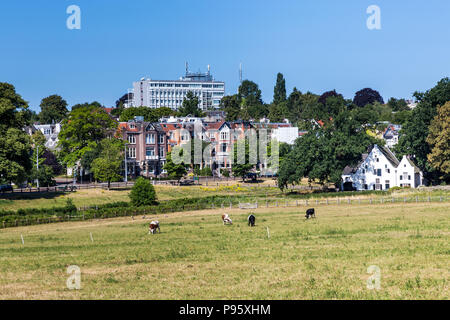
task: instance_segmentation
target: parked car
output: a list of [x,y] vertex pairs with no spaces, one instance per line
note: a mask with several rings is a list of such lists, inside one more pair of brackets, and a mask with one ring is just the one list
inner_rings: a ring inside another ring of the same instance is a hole
[[10,185],[0,185],[0,192],[9,192],[7,191],[13,192],[13,187]]

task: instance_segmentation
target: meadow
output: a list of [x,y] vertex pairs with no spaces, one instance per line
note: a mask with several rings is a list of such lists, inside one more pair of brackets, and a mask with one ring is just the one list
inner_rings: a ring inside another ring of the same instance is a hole
[[[249,210],[221,209],[165,214],[148,217],[131,217],[19,227],[0,230],[0,299],[449,299],[450,224],[448,202],[423,203],[332,204],[316,206],[317,219],[304,220],[305,207],[289,208],[261,208],[253,210],[257,218],[255,228],[248,227],[246,221]],[[77,265],[81,270],[81,290],[70,290],[66,287],[67,269],[71,265]],[[370,265],[377,265],[381,270],[380,289],[368,290],[366,280],[372,275],[366,271]],[[148,222],[155,218],[161,222],[161,234],[148,235]],[[228,212],[233,220],[233,226],[223,226],[220,216],[223,212]]]

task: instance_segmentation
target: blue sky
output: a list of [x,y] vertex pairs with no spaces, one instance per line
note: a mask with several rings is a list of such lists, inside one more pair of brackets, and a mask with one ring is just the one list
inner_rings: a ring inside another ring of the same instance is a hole
[[[286,79],[288,93],[295,87],[304,92],[320,93],[334,89],[351,99],[357,90],[368,87],[378,90],[384,98],[395,97],[410,98],[415,90],[426,91],[442,78],[450,75],[450,0],[347,0],[343,1],[321,0],[312,1],[300,0],[267,1],[263,0],[169,0],[165,1],[141,0],[120,1],[116,0],[60,0],[20,1],[1,1],[0,8],[0,81],[12,83],[34,110],[39,111],[40,99],[52,94],[60,94],[70,105],[96,100],[107,106],[113,106],[115,101],[131,87],[133,82],[144,76],[156,79],[177,79],[184,74],[184,64],[187,60],[192,71],[205,70],[208,63],[215,78],[226,82],[226,94],[234,94],[239,84],[238,72],[239,62],[243,63],[244,78],[252,80],[259,84],[266,102],[271,102],[277,72],[282,72]],[[66,26],[66,8],[73,3],[81,8],[81,30],[69,30]],[[367,7],[374,4],[381,8],[381,30],[367,30]]]

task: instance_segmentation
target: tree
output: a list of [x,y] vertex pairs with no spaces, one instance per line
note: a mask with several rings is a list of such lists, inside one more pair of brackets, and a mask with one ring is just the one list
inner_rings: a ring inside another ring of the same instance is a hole
[[288,110],[286,101],[277,104],[273,103],[269,105],[269,112],[267,116],[270,120],[272,122],[281,122],[289,116],[289,110]]
[[120,119],[118,119],[122,122],[126,122],[130,120],[133,120],[136,116],[140,116],[144,117],[144,121],[152,122],[156,122],[159,120],[158,119],[154,112],[152,108],[141,106],[139,107],[133,107],[127,108],[122,111],[120,115]]
[[189,115],[195,117],[199,117],[203,115],[203,113],[199,107],[199,101],[198,97],[194,95],[192,91],[189,91],[186,96],[186,97],[183,101],[182,106],[179,108],[178,113],[179,116],[184,117]]
[[51,186],[55,184],[54,178],[55,174],[52,167],[46,164],[45,161],[47,160],[45,156],[48,149],[45,146],[46,139],[40,130],[32,134],[31,140],[33,145],[33,150],[31,159],[33,167],[30,173],[29,180],[32,181],[39,180],[39,186]]
[[345,166],[355,164],[360,158],[362,153],[366,151],[368,147],[377,141],[365,133],[358,122],[353,119],[350,112],[346,111],[341,113],[326,126],[312,130],[301,138],[297,139],[292,150],[280,164],[278,183],[279,188],[283,190],[290,184],[295,184],[300,183],[301,179],[305,177],[308,178],[309,182],[316,181],[322,184],[331,182],[338,186],[341,181],[341,175]]
[[286,90],[285,81],[284,77],[282,73],[278,73],[277,76],[276,84],[274,88],[274,90],[273,103],[277,105],[277,104],[284,103],[286,100]]
[[220,105],[221,110],[225,111],[226,115],[226,120],[229,121],[235,121],[239,119],[240,119],[241,107],[241,101],[238,94],[230,96],[226,96],[221,99],[221,107]]
[[[179,149],[175,147],[172,151],[168,153],[166,158],[166,162],[163,168],[163,169],[167,171],[168,175],[171,179],[174,179],[179,181],[187,172],[187,168],[189,167],[189,164],[184,164],[186,163],[182,162],[179,164],[175,164],[172,159],[172,152],[174,151],[178,153]],[[182,155],[184,150],[181,150],[180,154],[180,158]]]
[[340,94],[335,91],[337,90],[331,90],[333,91],[328,91],[324,93],[319,97],[318,102],[324,105],[326,105],[327,99],[330,97],[338,97],[342,98],[344,97]]
[[255,119],[267,115],[267,107],[263,103],[261,96],[261,91],[256,83],[248,80],[244,80],[239,87],[238,91],[238,95],[241,107],[240,119],[244,120]]
[[52,95],[42,99],[40,106],[42,111],[39,114],[39,119],[41,123],[46,124],[57,123],[64,119],[68,115],[67,103],[61,96],[57,95]]
[[431,122],[436,115],[436,109],[438,105],[443,105],[450,100],[450,78],[444,78],[438,82],[436,86],[424,93],[415,92],[414,95],[419,104],[411,111],[411,114],[400,132],[399,142],[395,149],[397,156],[409,155],[413,155],[418,166],[424,173],[427,179],[432,180],[437,178],[443,174],[435,171],[438,170],[431,166],[428,160],[428,155],[431,151],[430,146],[426,141],[429,134],[429,127]]
[[104,181],[108,181],[108,190],[110,187],[110,183],[113,181],[120,181],[122,177],[120,174],[121,166],[123,162],[124,158],[124,144],[123,140],[115,138],[106,138],[101,141],[99,145],[101,151],[98,157],[92,161],[92,166],[91,164],[92,171],[96,180]]
[[49,166],[44,164],[40,164],[39,169],[35,166],[32,168],[30,176],[31,181],[39,180],[39,186],[41,187],[45,187],[54,186],[56,183],[54,179],[55,174],[54,173],[52,167]]
[[139,177],[133,186],[131,191],[129,195],[132,205],[137,206],[147,206],[152,205],[156,203],[156,193],[154,187],[150,182],[150,181],[142,177]]
[[384,101],[379,92],[370,88],[366,88],[356,92],[355,96],[353,100],[353,103],[359,107],[363,107],[368,104],[372,104],[375,102],[379,102],[380,104],[384,104]]
[[6,83],[0,83],[0,176],[0,183],[8,183],[13,182],[17,184],[21,183],[26,180],[28,174],[32,167],[30,156],[31,150],[30,138],[22,128],[30,124],[30,118],[31,114],[28,111],[28,105],[16,91],[13,85]]
[[42,158],[43,156],[44,160],[42,164],[51,167],[54,175],[58,175],[62,173],[63,168],[61,164],[59,162],[55,154],[51,151],[46,148],[43,153]]
[[429,134],[426,140],[430,146],[431,150],[427,157],[430,162],[431,166],[443,174],[439,177],[448,183],[450,180],[450,100],[443,105],[437,108],[437,114],[432,121],[429,130]]
[[[232,172],[235,177],[241,177],[243,181],[244,181],[247,174],[254,168],[254,164],[250,164],[250,154],[249,143],[247,139],[239,139],[234,145],[233,151]],[[238,156],[238,149],[244,147],[244,158],[239,160]]]
[[81,106],[71,110],[67,118],[63,120],[61,130],[58,137],[59,141],[58,145],[61,149],[60,153],[64,163],[70,166],[74,166],[83,156],[87,151],[95,149],[98,143],[109,134],[117,129],[117,123],[105,112],[104,108],[93,105]]
[[398,99],[391,97],[388,102],[388,106],[392,108],[392,111],[397,112],[402,111],[406,111],[410,110],[406,101],[404,100],[406,99]]

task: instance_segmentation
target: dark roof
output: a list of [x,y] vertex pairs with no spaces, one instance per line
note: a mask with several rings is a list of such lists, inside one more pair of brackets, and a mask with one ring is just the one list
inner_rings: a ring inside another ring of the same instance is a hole
[[356,172],[358,168],[366,159],[371,151],[372,148],[371,147],[369,153],[366,153],[362,154],[361,160],[354,166],[346,166],[343,171],[343,175],[348,175],[356,173]]
[[389,149],[389,148],[381,146],[378,146],[378,148],[380,151],[394,167],[397,167],[399,163],[399,161],[395,156]]

